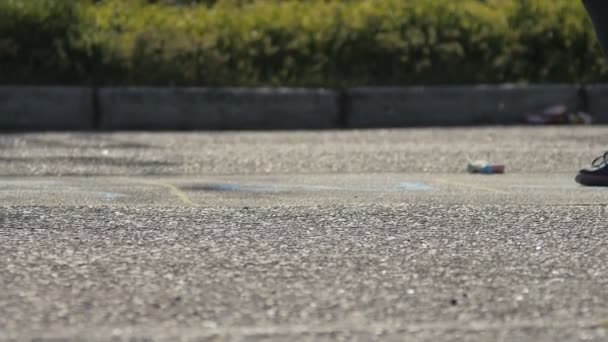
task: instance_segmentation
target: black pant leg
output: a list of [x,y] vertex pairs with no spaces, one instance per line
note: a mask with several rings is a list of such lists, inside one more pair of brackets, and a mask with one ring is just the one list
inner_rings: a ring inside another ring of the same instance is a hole
[[586,9],[593,23],[593,25],[596,31],[599,42],[605,54],[608,54],[608,0],[583,0]]

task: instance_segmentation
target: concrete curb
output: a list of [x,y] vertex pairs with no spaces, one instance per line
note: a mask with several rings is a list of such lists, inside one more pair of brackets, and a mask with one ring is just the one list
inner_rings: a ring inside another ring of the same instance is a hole
[[330,90],[318,89],[258,88],[254,89],[240,88],[103,88],[99,90],[99,103],[102,116],[101,128],[106,129],[285,129],[321,129],[335,127],[337,121],[338,105],[336,93]]
[[2,86],[0,90],[0,129],[13,130],[27,129],[46,130],[64,129],[81,130],[92,129],[94,119],[92,89],[84,87],[14,87]]
[[567,85],[500,85],[381,88],[352,88],[340,92],[326,89],[270,88],[176,88],[122,87],[94,89],[83,87],[0,87],[0,129],[9,130],[137,130],[141,129],[158,130],[198,129],[203,130],[240,129],[317,129],[476,125],[492,124],[503,125],[524,123],[525,113],[556,104],[565,104],[574,110],[580,107],[582,93],[589,110],[596,118],[598,123],[608,123],[608,85],[593,85],[586,87]]
[[507,85],[488,86],[488,85],[474,86],[426,87],[391,88],[355,88],[350,91],[350,111],[348,127],[357,128],[382,127],[427,126],[441,125],[445,126],[464,125],[497,124],[505,125],[523,123],[526,112],[540,110],[548,106],[560,103],[566,104],[571,108],[576,108],[578,104],[578,94],[580,87],[575,85],[535,85],[529,86]]
[[608,84],[594,84],[586,86],[586,91],[588,100],[589,112],[593,114],[594,119],[595,123],[604,124],[608,124]]

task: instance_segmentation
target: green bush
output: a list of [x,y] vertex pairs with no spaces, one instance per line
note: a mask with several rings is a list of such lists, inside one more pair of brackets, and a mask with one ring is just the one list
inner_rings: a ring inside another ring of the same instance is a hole
[[[9,0],[0,0],[0,81],[4,83],[14,82],[19,83],[25,82],[38,83],[52,80],[56,77],[73,73],[69,62],[73,58],[72,54],[76,52],[73,48],[78,35],[79,19],[76,11],[76,7],[72,2],[43,0],[31,1]],[[69,80],[59,77],[58,81],[75,81],[76,78]]]
[[579,1],[565,0],[427,0],[333,0],[216,0],[212,1],[170,0],[130,0],[80,1],[40,0],[34,1],[0,0],[0,64],[9,71],[0,73],[0,83],[94,83],[106,85],[196,85],[209,86],[230,85],[253,86],[261,85],[322,86],[497,83],[512,82],[596,82],[608,80],[608,65],[601,55],[589,22]]

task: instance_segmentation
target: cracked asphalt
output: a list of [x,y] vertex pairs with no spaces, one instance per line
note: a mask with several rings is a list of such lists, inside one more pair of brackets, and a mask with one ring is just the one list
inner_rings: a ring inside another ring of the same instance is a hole
[[[39,133],[5,133],[0,136],[0,340],[201,341],[608,341],[608,189],[579,187],[572,181],[576,171],[608,147],[608,127],[514,127],[307,132]],[[507,164],[507,175],[485,176],[465,174],[468,160],[486,159]]]

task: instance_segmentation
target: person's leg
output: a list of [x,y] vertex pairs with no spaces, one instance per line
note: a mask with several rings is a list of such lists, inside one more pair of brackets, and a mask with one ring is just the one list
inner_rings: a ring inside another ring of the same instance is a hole
[[[587,12],[592,21],[600,44],[604,53],[608,55],[608,0],[583,0]],[[590,186],[608,186],[608,151],[604,155],[594,160],[592,164],[593,169],[584,169],[579,172],[575,179],[579,184]]]

